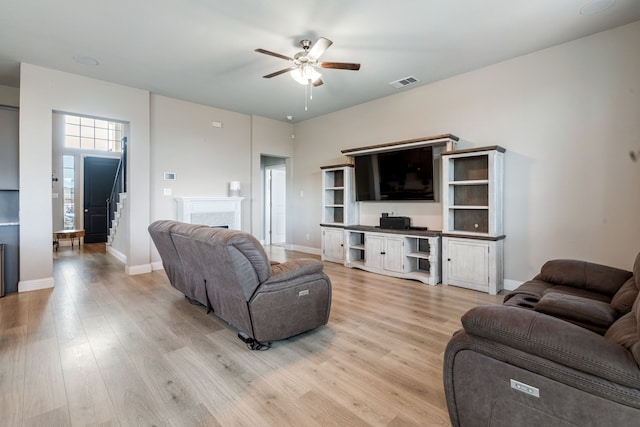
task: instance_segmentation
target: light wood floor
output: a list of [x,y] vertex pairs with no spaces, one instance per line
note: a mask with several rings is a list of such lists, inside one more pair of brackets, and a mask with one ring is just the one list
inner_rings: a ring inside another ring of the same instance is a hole
[[[325,270],[333,282],[333,305],[328,325],[289,340],[277,342],[266,352],[249,351],[229,326],[212,315],[206,315],[203,307],[190,305],[180,293],[171,288],[163,271],[133,276],[124,275],[121,263],[105,253],[103,244],[93,244],[74,249],[63,247],[54,255],[55,288],[0,297],[0,426],[170,425],[175,426],[410,426],[449,425],[442,385],[442,361],[444,348],[452,333],[460,327],[460,315],[477,304],[499,304],[502,298],[454,287],[431,287],[417,282],[386,277],[325,263]],[[268,248],[271,258],[279,261],[309,255]]]

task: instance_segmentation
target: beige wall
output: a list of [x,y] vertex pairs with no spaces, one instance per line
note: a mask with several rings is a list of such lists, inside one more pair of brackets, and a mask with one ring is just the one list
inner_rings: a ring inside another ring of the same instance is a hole
[[[241,196],[247,198],[243,203],[242,229],[250,230],[250,218],[248,197],[251,193],[250,180],[250,161],[251,157],[250,132],[250,116],[160,96],[151,95],[151,188],[152,220],[163,219],[175,219],[177,215],[177,206],[174,198],[199,196],[204,197],[225,197],[229,196],[228,187],[230,181],[241,181]],[[172,172],[176,174],[176,181],[164,181],[164,172]],[[171,196],[164,196],[164,188],[170,188],[172,192]],[[212,126],[212,122],[222,122],[222,128]]]
[[129,274],[150,271],[150,239],[146,230],[149,220],[149,92],[74,75],[23,63],[21,67],[20,114],[20,275],[19,291],[52,286],[52,205],[51,201],[52,151],[52,111],[63,111],[100,117],[108,117],[130,123],[129,163],[136,167],[129,167],[129,200],[131,232],[129,238],[129,249],[126,270]]
[[10,106],[17,107],[19,106],[19,89],[17,88],[0,85],[0,105]]
[[[225,197],[229,195],[228,187],[230,181],[241,181],[241,196],[246,198],[242,203],[242,229],[251,232],[258,238],[262,238],[262,186],[260,164],[260,155],[265,154],[291,158],[294,148],[291,141],[292,124],[228,111],[156,95],[151,95],[151,220],[177,218],[176,198],[197,196],[208,197]],[[178,178],[174,181],[164,181],[163,172],[174,172]],[[171,188],[172,196],[164,196],[164,188]],[[153,250],[153,261],[159,261],[159,255]],[[222,127],[213,127],[212,122],[222,123]]]
[[[294,241],[295,245],[320,247],[320,166],[340,163],[342,149],[451,132],[464,139],[462,146],[501,145],[507,149],[505,161],[505,276],[507,280],[522,281],[532,277],[547,259],[561,257],[587,259],[629,269],[640,248],[640,164],[631,160],[629,152],[640,147],[640,21],[632,24],[541,51],[295,125],[294,194],[305,196],[295,198]],[[441,229],[440,203],[382,204],[367,203],[360,211],[364,223],[374,222],[381,212],[391,211],[416,218],[415,224]],[[310,243],[304,236],[311,231],[313,238]]]

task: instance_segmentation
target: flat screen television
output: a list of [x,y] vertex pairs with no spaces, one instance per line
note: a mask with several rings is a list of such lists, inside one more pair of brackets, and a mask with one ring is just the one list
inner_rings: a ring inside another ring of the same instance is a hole
[[413,148],[355,156],[355,167],[356,201],[407,201],[411,200],[424,201],[435,201],[434,186],[433,150],[431,146]]

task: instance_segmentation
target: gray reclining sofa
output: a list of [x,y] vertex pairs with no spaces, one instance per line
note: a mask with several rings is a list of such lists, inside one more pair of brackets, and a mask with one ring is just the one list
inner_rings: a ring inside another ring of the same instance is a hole
[[446,348],[443,373],[445,393],[452,426],[623,426],[640,425],[640,272],[640,253],[635,260],[632,272],[576,260],[553,260],[544,265],[538,276],[508,294],[502,306],[478,306],[462,316],[463,329],[455,333]]
[[270,262],[261,244],[249,233],[233,230],[163,220],[152,223],[148,229],[161,257],[165,271],[172,286],[181,291],[186,297],[207,307],[238,330],[241,337],[260,342],[281,340],[315,328],[327,323],[331,304],[331,281],[323,271],[323,263],[313,259],[299,259],[280,263]]

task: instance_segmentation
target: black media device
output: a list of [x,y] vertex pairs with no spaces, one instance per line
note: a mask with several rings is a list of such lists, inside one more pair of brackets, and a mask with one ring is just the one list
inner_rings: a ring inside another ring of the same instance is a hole
[[389,216],[385,213],[383,213],[380,219],[380,228],[389,229],[410,229],[410,218],[403,216]]

